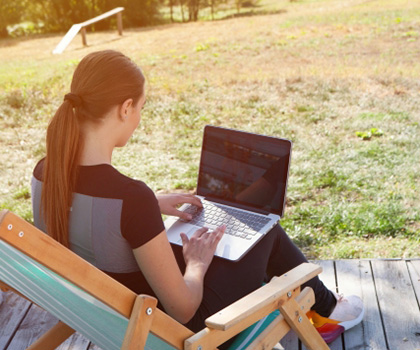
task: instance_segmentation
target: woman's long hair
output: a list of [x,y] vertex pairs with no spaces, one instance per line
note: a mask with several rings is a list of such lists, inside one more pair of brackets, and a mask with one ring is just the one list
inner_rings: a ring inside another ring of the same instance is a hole
[[46,139],[47,149],[43,172],[42,205],[42,210],[48,234],[64,245],[69,247],[69,216],[77,177],[80,154],[83,146],[83,139],[80,126],[84,123],[97,123],[115,106],[120,105],[130,97],[136,104],[144,94],[144,77],[139,67],[120,52],[106,50],[92,53],[81,60],[74,73],[71,85],[71,92],[67,95],[48,126]]

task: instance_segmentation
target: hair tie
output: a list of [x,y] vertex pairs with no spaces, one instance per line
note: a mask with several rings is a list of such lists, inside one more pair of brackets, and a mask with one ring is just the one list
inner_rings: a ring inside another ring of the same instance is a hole
[[64,96],[64,101],[70,101],[73,107],[77,107],[81,106],[83,102],[82,98],[78,95],[73,93],[69,93]]

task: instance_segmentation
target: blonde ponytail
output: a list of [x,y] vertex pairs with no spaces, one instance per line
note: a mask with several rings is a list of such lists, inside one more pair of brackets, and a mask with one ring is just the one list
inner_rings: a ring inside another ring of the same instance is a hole
[[78,65],[74,73],[71,85],[71,92],[65,95],[64,100],[49,124],[47,132],[47,154],[45,160],[43,174],[43,185],[41,199],[43,212],[48,234],[64,245],[69,247],[69,218],[73,194],[77,182],[79,160],[83,145],[82,129],[83,123],[94,123],[101,119],[115,106],[120,105],[130,97],[136,105],[144,93],[144,77],[138,66],[122,53],[110,50],[89,53]]
[[44,164],[42,200],[42,206],[48,234],[65,246],[69,247],[68,236],[68,224],[73,192],[77,176],[77,169],[81,147],[81,138],[80,127],[70,101],[65,101],[59,108],[48,126],[46,142],[47,144],[47,156]]

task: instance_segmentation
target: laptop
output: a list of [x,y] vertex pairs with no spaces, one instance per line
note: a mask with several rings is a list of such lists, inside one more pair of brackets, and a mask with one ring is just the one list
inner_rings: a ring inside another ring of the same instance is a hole
[[181,231],[191,237],[195,231],[201,227],[207,227],[212,230],[221,225],[223,219],[226,226],[226,231],[218,245],[215,255],[229,260],[238,261],[277,223],[284,213],[288,175],[292,144],[289,140],[219,127],[207,125],[204,130],[202,149],[198,176],[197,193],[203,204],[203,209],[186,203],[178,210],[187,211],[193,215],[193,219],[189,222],[176,217],[170,217],[164,221],[169,241],[174,244],[183,245],[180,235]]

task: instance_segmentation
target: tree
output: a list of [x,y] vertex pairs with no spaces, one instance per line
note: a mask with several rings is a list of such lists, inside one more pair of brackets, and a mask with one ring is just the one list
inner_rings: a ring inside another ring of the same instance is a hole
[[[163,0],[55,0],[0,0],[0,31],[7,34],[6,27],[11,24],[18,23],[25,20],[43,24],[43,31],[48,32],[65,32],[70,29],[73,24],[82,22],[99,15],[116,7],[124,6],[123,20],[125,26],[139,27],[156,23],[159,16],[159,8]],[[98,22],[92,25],[89,29],[98,30],[103,30],[110,29],[115,23],[115,18],[109,18],[111,19]]]
[[173,7],[174,3],[173,5],[173,0],[169,0],[170,14],[171,22],[174,22],[173,13]]
[[131,0],[109,0],[114,3],[113,7],[123,6],[125,9],[123,16],[125,23],[129,26],[134,26],[136,27],[149,25],[154,24],[158,21],[160,15],[159,10],[160,6],[164,4],[162,0],[143,0],[139,1]]
[[7,26],[21,22],[21,16],[25,7],[25,1],[0,0],[0,37],[7,37],[8,35]]
[[181,10],[182,22],[185,22],[184,7],[184,2],[183,0],[179,0],[180,10]]
[[200,5],[200,0],[189,0],[188,4],[189,18],[190,21],[196,21],[198,20],[198,16]]
[[242,6],[243,0],[235,0],[235,4],[238,15],[240,12],[240,10]]

